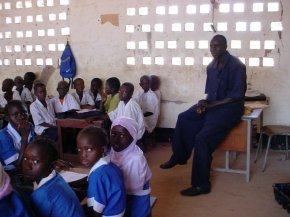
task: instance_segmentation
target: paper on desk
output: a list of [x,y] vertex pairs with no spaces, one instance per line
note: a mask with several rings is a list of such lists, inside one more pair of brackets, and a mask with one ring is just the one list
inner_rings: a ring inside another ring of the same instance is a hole
[[87,174],[73,172],[71,171],[62,171],[59,173],[67,183],[76,181],[84,178],[88,176]]
[[269,107],[269,106],[268,104],[257,101],[248,101],[250,102],[245,102],[245,106],[249,107],[253,109],[259,108],[263,109]]
[[96,109],[82,109],[75,112],[80,113],[86,113],[87,112],[96,111]]

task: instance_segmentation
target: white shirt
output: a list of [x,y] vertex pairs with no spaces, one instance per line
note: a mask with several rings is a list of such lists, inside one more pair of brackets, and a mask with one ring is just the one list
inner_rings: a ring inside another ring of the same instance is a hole
[[42,126],[39,124],[45,123],[50,124],[55,126],[56,124],[55,119],[55,115],[53,105],[51,101],[52,100],[46,99],[47,107],[43,107],[45,106],[37,99],[30,105],[30,110],[35,127],[35,132],[36,134],[41,135],[45,129],[49,128],[47,127]]
[[90,94],[88,93],[90,92],[84,91],[83,92],[83,96],[81,102],[79,96],[76,92],[72,93],[72,94],[76,100],[79,104],[80,105],[93,105],[91,106],[95,105],[94,101]]
[[158,88],[158,90],[153,91],[156,95],[159,101],[160,104],[161,100],[161,92]]
[[112,122],[118,117],[122,116],[129,117],[135,120],[138,124],[138,137],[137,135],[138,140],[141,139],[145,131],[145,127],[143,113],[139,105],[134,99],[130,99],[125,105],[124,101],[120,101],[117,108],[113,111],[109,113],[108,112],[109,117]]
[[157,124],[158,119],[160,110],[159,103],[159,101],[155,93],[151,90],[150,89],[145,93],[143,89],[138,91],[136,96],[135,98],[136,100],[139,104],[142,110],[143,114],[146,112],[151,112],[154,114],[144,118],[146,129],[150,134],[155,128]]
[[62,105],[59,98],[59,96],[55,97],[52,99],[52,103],[54,108],[55,113],[59,113],[68,111],[73,109],[80,110],[80,106],[74,97],[69,93],[67,93],[64,98],[63,103]]
[[96,98],[94,100],[94,95],[90,90],[89,93],[92,98],[95,102],[100,101],[102,101],[102,96],[98,93]]
[[[4,108],[6,106],[7,102],[7,101],[4,96],[5,93],[1,93],[3,94],[0,94],[0,107]],[[15,100],[21,100],[21,98],[18,92],[19,91],[13,91],[13,94],[12,99]]]
[[25,87],[24,87],[21,93],[21,94],[20,96],[19,92],[20,91],[14,90],[17,91],[21,98],[22,101],[25,102],[33,102],[34,100],[32,95],[29,89]]

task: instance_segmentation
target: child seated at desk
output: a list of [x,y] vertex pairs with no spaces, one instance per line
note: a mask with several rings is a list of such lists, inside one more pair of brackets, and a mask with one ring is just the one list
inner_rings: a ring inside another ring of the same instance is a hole
[[34,100],[30,91],[30,90],[25,87],[24,86],[24,81],[22,77],[18,76],[16,76],[14,80],[14,81],[16,88],[16,92],[17,90],[19,94],[21,98],[21,99],[25,104],[30,105]]
[[133,119],[137,122],[138,126],[138,134],[137,139],[139,140],[142,138],[145,131],[145,125],[144,120],[143,113],[140,107],[140,106],[132,97],[134,90],[134,86],[132,83],[127,82],[123,83],[120,89],[120,101],[117,108],[113,111],[107,114],[112,122],[117,118],[122,116],[129,117]]
[[105,111],[107,113],[108,113],[115,110],[117,107],[120,100],[119,95],[120,83],[119,79],[115,77],[112,77],[106,80],[105,89],[107,96],[107,98],[104,105]]
[[21,101],[17,100],[12,100],[6,105],[5,110],[5,114],[8,119],[8,126],[0,130],[0,162],[4,165],[4,169],[8,172],[12,179],[12,184],[17,183],[18,182],[17,177],[19,166],[22,160],[23,155],[26,147],[29,141],[31,141],[34,137],[34,129],[31,123],[28,122],[28,114],[25,105]]
[[69,85],[68,82],[64,81],[60,81],[57,86],[57,90],[59,94],[59,96],[54,97],[52,100],[53,105],[55,113],[62,113],[70,111],[80,110],[80,106],[74,97],[69,93],[68,94],[69,89]]
[[50,99],[47,98],[46,89],[45,85],[42,83],[38,83],[34,85],[34,91],[36,98],[36,99],[30,106],[30,110],[35,127],[35,133],[38,135],[46,136],[54,141],[56,141],[57,137],[57,132],[55,116],[53,105]]
[[84,81],[84,80],[80,78],[76,78],[73,83],[76,90],[76,92],[72,93],[72,94],[76,100],[79,104],[81,109],[91,109],[95,108],[95,104],[93,99],[89,93],[90,92],[84,91],[85,86]]
[[126,206],[126,210],[125,217],[146,217],[150,216],[151,211],[150,204],[150,191],[151,191],[149,182],[152,175],[151,171],[144,156],[142,151],[136,144],[138,132],[138,126],[135,120],[131,118],[125,117],[118,117],[112,124],[111,132],[110,136],[110,140],[112,148],[110,154],[111,161],[117,165],[123,172],[125,185],[127,196]]
[[84,212],[76,195],[73,191],[60,175],[54,170],[56,162],[58,158],[58,154],[53,141],[46,138],[38,138],[28,145],[25,151],[22,164],[22,169],[27,178],[34,182],[34,190],[31,196],[32,205],[37,216],[46,217],[85,217]]
[[0,210],[1,216],[10,217],[29,217],[29,215],[24,206],[18,194],[13,189],[13,188],[10,183],[10,178],[9,176],[4,170],[1,163],[0,164]]
[[8,102],[10,102],[12,100],[21,100],[21,98],[18,92],[19,91],[13,91],[14,83],[13,79],[7,78],[8,79],[4,79],[2,83],[2,90],[4,93],[0,95],[0,106],[1,112],[4,112],[4,108]]
[[103,111],[104,109],[103,100],[104,102],[103,89],[102,91],[103,86],[102,81],[100,78],[93,78],[91,81],[90,92],[89,92],[94,101],[96,109],[100,111]]
[[111,162],[109,156],[104,157],[105,150],[109,143],[107,135],[101,128],[89,127],[81,130],[77,137],[77,145],[79,160],[86,167],[91,168],[88,179],[87,204],[89,208],[89,216],[122,216],[125,212],[126,195],[125,190],[122,172],[116,165]]

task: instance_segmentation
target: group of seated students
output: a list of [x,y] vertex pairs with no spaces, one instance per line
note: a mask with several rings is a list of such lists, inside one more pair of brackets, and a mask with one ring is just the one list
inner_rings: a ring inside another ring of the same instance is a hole
[[[140,83],[141,89],[134,95],[134,86],[131,82],[126,82],[121,85],[118,78],[112,77],[106,80],[105,89],[105,94],[103,91],[102,79],[96,78],[92,79],[89,91],[85,91],[85,84],[83,78],[78,78],[74,80],[74,89],[69,93],[69,83],[65,81],[60,81],[57,86],[58,95],[51,99],[47,96],[46,87],[43,83],[38,82],[33,85],[34,79],[27,79],[26,73],[23,80],[19,75],[14,80],[10,79],[5,79],[2,85],[2,89],[4,93],[0,95],[0,111],[4,111],[5,105],[12,100],[20,100],[27,105],[33,121],[36,134],[46,136],[56,141],[57,137],[56,117],[63,117],[62,114],[66,114],[72,111],[76,111],[82,109],[94,109],[107,115],[111,122],[118,117],[124,116],[133,118],[138,124],[138,143],[145,150],[147,146],[146,139],[151,136],[157,124],[160,108],[160,100],[159,79],[156,75],[150,76],[145,75],[140,78]],[[15,90],[12,89],[16,86]]]
[[[121,85],[118,78],[113,77],[106,80],[105,90],[106,94],[102,93],[102,81],[95,77],[91,82],[91,86],[88,92],[84,91],[84,79],[78,78],[74,80],[75,93],[69,93],[69,84],[64,81],[60,81],[57,86],[58,96],[51,99],[47,96],[45,84],[38,82],[33,84],[34,79],[31,74],[23,78],[18,76],[14,79],[4,79],[2,87],[4,93],[0,98],[0,107],[7,119],[8,125],[0,131],[0,160],[1,164],[0,191],[0,211],[8,214],[4,216],[62,216],[120,216],[145,217],[150,216],[150,188],[149,181],[151,177],[151,172],[142,151],[139,147],[143,137],[151,133],[154,129],[158,120],[160,101],[159,80],[158,76],[141,76],[140,81],[141,90],[133,97],[134,87],[132,83],[126,82]],[[78,110],[83,108],[94,109],[106,112],[112,123],[109,137],[102,129],[91,127],[83,129],[77,136],[77,148],[80,161],[83,165],[90,168],[88,183],[87,204],[89,208],[85,215],[76,196],[54,169],[56,165],[58,156],[55,142],[57,137],[56,122],[56,114],[74,110]],[[27,199],[27,193],[22,194],[23,178],[23,173],[25,177],[25,182],[32,181],[34,190]],[[33,124],[28,121],[27,107],[30,108]],[[104,150],[111,145],[111,150]],[[108,152],[108,156],[102,157]],[[12,91],[15,84],[16,89]]]

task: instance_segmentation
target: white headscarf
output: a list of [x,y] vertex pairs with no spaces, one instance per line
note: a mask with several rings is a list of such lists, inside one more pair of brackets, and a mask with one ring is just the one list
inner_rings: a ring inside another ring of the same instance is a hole
[[127,130],[132,137],[134,141],[125,149],[123,151],[117,152],[112,148],[110,153],[111,161],[117,165],[122,171],[124,176],[125,185],[127,194],[132,195],[142,195],[144,185],[149,181],[152,175],[151,171],[149,167],[141,149],[136,145],[138,129],[138,124],[134,119],[127,117],[118,117],[113,121],[111,129],[115,126],[119,125],[127,129]]
[[12,190],[12,186],[10,184],[10,178],[6,172],[4,170],[1,163],[0,164],[0,200],[11,193],[13,189]]

